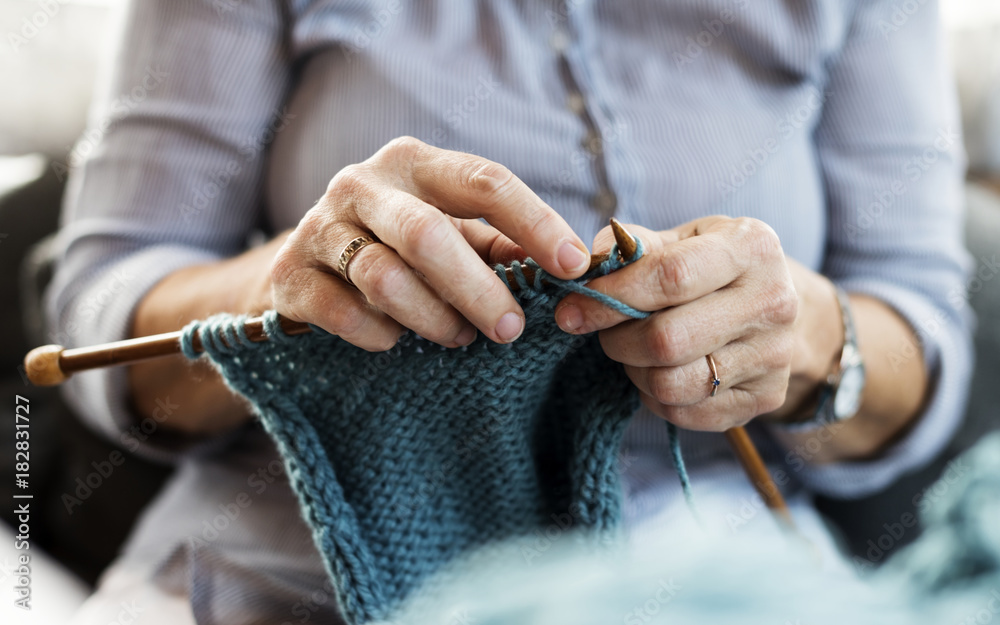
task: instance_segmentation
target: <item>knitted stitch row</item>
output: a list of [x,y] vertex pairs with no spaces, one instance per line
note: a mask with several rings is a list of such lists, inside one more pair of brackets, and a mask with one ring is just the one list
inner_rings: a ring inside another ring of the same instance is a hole
[[[370,353],[315,327],[312,333],[295,336],[283,334],[275,312],[265,313],[266,342],[251,343],[242,329],[246,316],[219,315],[185,327],[181,346],[187,358],[198,358],[191,341],[199,334],[205,352],[233,390],[248,398],[284,458],[292,485],[336,589],[341,609],[350,624],[386,619],[422,583],[460,555],[480,546],[527,535],[569,514],[575,531],[604,540],[617,528],[621,514],[621,490],[615,464],[625,424],[638,405],[638,395],[619,364],[605,357],[595,336],[573,336],[560,331],[552,319],[556,303],[569,292],[584,293],[634,318],[647,315],[583,285],[626,264],[613,249],[610,258],[578,281],[558,280],[529,260],[511,265],[527,326],[518,341],[503,346],[481,338],[465,348],[445,349],[408,332],[389,352]],[[686,488],[686,477],[674,436],[674,457]],[[526,281],[524,267],[536,269],[534,282]],[[629,263],[642,256],[641,246]]]

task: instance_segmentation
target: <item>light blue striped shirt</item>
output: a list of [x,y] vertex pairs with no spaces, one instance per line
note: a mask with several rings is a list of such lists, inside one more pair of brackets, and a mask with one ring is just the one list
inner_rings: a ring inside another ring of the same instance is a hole
[[[908,434],[876,461],[812,466],[813,449],[779,450],[761,426],[752,428],[773,470],[785,471],[790,492],[798,488],[847,497],[870,493],[932,457],[946,442],[962,415],[971,363],[970,322],[963,284],[968,262],[960,241],[963,154],[957,111],[933,0],[895,24],[892,1],[658,0],[633,1],[149,0],[132,4],[120,47],[87,133],[76,149],[61,241],[63,256],[47,301],[56,340],[70,346],[125,339],[136,303],[153,284],[178,268],[233,256],[245,249],[255,229],[274,232],[294,226],[342,166],[364,160],[391,138],[407,134],[444,148],[473,152],[507,165],[589,241],[613,213],[622,221],[662,230],[708,214],[756,217],[773,226],[789,255],[853,292],[871,294],[895,307],[919,331],[934,387],[925,414]],[[179,477],[147,517],[130,549],[132,554],[179,544],[216,513],[216,504],[246,483],[230,451],[186,459]],[[274,555],[289,533],[307,531],[286,506],[287,524],[250,519],[212,544],[229,562],[226,591],[200,598],[206,611],[246,600],[247,577],[232,572],[239,561],[300,588],[319,569]],[[630,427],[622,458],[630,526],[661,518],[679,498],[661,421],[641,412]],[[120,369],[80,374],[66,387],[83,418],[115,438],[136,447],[123,373]],[[721,485],[736,510],[749,491],[721,435],[685,433],[682,439],[696,489]],[[250,433],[235,447],[259,450],[247,466],[268,466],[274,450]],[[900,345],[889,360],[915,357],[915,346]],[[235,536],[252,536],[253,550]],[[276,486],[259,497],[278,497]]]

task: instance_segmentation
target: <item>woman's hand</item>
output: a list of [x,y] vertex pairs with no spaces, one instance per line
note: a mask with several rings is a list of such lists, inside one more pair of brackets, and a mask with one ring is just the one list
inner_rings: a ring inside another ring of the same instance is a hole
[[[524,328],[524,314],[508,290],[485,262],[501,262],[530,254],[548,271],[565,279],[582,275],[589,265],[589,251],[568,225],[506,168],[477,156],[438,149],[408,137],[394,140],[365,162],[347,167],[333,178],[326,193],[291,232],[283,233],[267,244],[223,261],[180,269],[154,286],[138,304],[131,335],[144,336],[177,329],[190,321],[219,312],[259,313],[272,307],[292,319],[313,323],[367,350],[391,349],[405,326],[446,347],[471,343],[477,328],[494,341],[514,341]],[[153,416],[162,397],[184,397],[183,407],[164,422],[164,428],[194,434],[213,434],[241,425],[250,413],[206,364],[196,363],[193,369],[181,359],[161,359],[130,366],[129,381],[133,402],[140,415]],[[342,250],[354,237],[374,233],[383,243],[363,247],[350,262],[349,274],[356,287],[346,284],[334,270]]]
[[[529,255],[548,271],[561,278],[579,277],[588,268],[590,256],[585,245],[562,218],[505,167],[477,156],[435,148],[407,136],[392,141],[365,162],[347,167],[334,177],[320,201],[306,214],[275,257],[270,271],[274,307],[291,319],[313,323],[366,350],[385,350],[393,346],[406,327],[447,348],[469,344],[476,338],[476,328],[496,343],[514,341],[524,329],[524,312],[488,264]],[[350,261],[349,276],[355,287],[342,280],[334,270],[343,249],[356,237],[372,233],[381,243],[365,246]]]
[[[633,226],[627,227],[642,239],[646,252],[641,260],[614,273],[595,280],[588,285],[642,310],[655,312],[645,320],[631,320],[589,298],[575,294],[566,297],[556,309],[556,321],[567,332],[585,333],[599,330],[602,347],[609,357],[624,364],[627,374],[640,391],[644,403],[658,415],[685,429],[723,431],[785,406],[792,370],[815,381],[797,390],[795,401],[805,397],[825,375],[843,337],[837,338],[839,314],[832,285],[827,282],[829,302],[818,296],[816,315],[800,316],[800,294],[775,231],[759,220],[713,216],[695,220],[671,230],[656,232]],[[712,387],[707,355],[713,356],[721,382],[716,397],[710,397]],[[595,240],[595,249],[609,249],[614,238],[607,228]],[[822,294],[824,277],[811,274],[819,281],[814,285]],[[830,336],[815,338],[825,329]]]

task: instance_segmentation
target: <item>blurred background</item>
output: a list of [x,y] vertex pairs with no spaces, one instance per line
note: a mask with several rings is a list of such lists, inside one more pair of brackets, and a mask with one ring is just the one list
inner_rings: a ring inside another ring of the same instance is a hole
[[[117,14],[124,0],[0,0],[0,216],[0,390],[4,403],[21,394],[31,399],[31,450],[33,623],[64,622],[88,593],[100,572],[112,560],[140,510],[155,494],[171,469],[128,455],[123,469],[102,477],[101,469],[116,448],[81,426],[54,390],[28,387],[20,362],[27,350],[44,342],[39,297],[51,271],[47,242],[56,228],[67,169],[92,147],[84,131],[91,94],[100,80],[100,61],[111,49]],[[1000,247],[1000,0],[942,0],[961,105],[969,166],[966,225],[967,245],[980,267],[994,267]],[[918,474],[908,476],[884,492],[855,502],[819,501],[819,506],[844,536],[845,549],[875,566],[917,534],[910,532],[875,559],[869,549],[901,515],[914,509],[916,499],[953,457],[988,430],[1000,427],[1000,279],[993,270],[970,282],[969,301],[978,314],[976,387],[963,428],[934,464]],[[11,526],[0,522],[0,623],[18,622],[24,615],[12,608],[16,554]],[[12,501],[14,429],[10,410],[5,410],[0,429],[0,502]],[[13,504],[0,504],[0,518],[13,523]]]

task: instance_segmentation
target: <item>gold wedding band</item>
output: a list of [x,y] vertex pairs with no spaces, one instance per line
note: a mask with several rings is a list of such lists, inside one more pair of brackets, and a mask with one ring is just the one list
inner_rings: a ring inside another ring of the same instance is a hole
[[709,397],[715,397],[719,388],[721,381],[718,375],[715,361],[712,355],[708,354],[706,356],[711,373],[712,379],[711,378],[712,389]]
[[349,242],[340,255],[336,269],[341,278],[353,287],[354,284],[349,277],[348,272],[349,265],[354,256],[362,249],[371,244],[379,242],[377,239],[369,235],[364,235],[356,238]]

